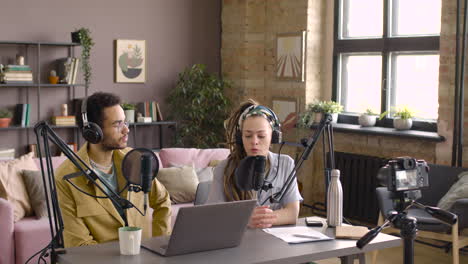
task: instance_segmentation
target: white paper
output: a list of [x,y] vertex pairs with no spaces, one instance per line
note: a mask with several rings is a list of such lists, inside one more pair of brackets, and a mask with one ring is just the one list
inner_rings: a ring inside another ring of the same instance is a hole
[[330,240],[334,238],[329,237],[318,231],[314,230],[314,228],[305,226],[294,226],[290,227],[283,227],[267,228],[262,230],[272,235],[279,238],[288,243],[300,243],[316,241]]

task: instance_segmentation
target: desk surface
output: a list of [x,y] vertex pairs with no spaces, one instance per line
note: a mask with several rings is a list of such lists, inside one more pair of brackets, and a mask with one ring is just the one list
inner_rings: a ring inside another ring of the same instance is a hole
[[[170,257],[163,257],[142,248],[140,254],[135,256],[124,256],[120,255],[119,246],[118,241],[110,242],[97,245],[72,248],[68,248],[66,254],[59,256],[58,260],[60,264],[83,263],[91,264],[120,263],[131,263],[135,264],[154,263],[162,264],[179,263],[203,264],[210,263],[236,264],[243,263],[302,263],[310,261],[339,257],[363,253],[369,251],[399,246],[402,243],[400,238],[381,233],[369,244],[363,250],[359,250],[355,245],[357,240],[350,240],[338,239],[334,240],[313,242],[298,244],[289,244],[261,230],[255,229],[248,229],[245,234],[241,243],[238,247],[195,253]],[[323,231],[329,236],[333,236],[335,230],[329,228]],[[303,219],[299,219],[299,224],[303,223]],[[323,228],[315,228],[319,231]]]

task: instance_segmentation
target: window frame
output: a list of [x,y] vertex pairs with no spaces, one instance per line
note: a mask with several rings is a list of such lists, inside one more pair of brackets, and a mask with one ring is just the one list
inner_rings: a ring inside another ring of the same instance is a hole
[[[333,61],[332,99],[337,102],[339,98],[339,82],[338,78],[340,73],[338,68],[341,63],[339,60],[341,53],[380,53],[382,57],[381,92],[381,113],[389,110],[387,89],[389,86],[388,80],[390,72],[389,65],[390,54],[393,52],[410,52],[416,54],[422,52],[434,52],[440,55],[440,44],[439,46],[440,35],[416,36],[390,37],[389,18],[391,14],[391,8],[392,0],[383,0],[383,36],[380,38],[371,37],[367,38],[362,38],[340,39],[340,18],[342,12],[340,3],[347,0],[334,0],[334,38]],[[437,132],[437,120],[418,119],[413,120],[413,126],[410,130],[419,130],[424,131]],[[341,113],[338,121],[343,123],[358,124],[357,119],[357,115],[352,113]],[[387,127],[393,127],[393,118],[387,116],[377,122],[376,126]],[[394,14],[391,20],[395,20]]]

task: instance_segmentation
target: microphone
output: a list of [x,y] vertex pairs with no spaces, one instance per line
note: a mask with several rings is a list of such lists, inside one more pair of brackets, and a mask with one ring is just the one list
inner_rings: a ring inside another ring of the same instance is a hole
[[129,187],[129,191],[133,190],[136,192],[143,191],[144,199],[144,204],[145,216],[149,198],[149,193],[151,190],[152,182],[158,173],[159,169],[159,163],[158,159],[152,150],[144,148],[137,148],[128,152],[125,156],[122,163],[122,173],[127,180]]
[[266,190],[272,188],[271,184],[265,184],[264,178],[266,161],[266,156],[248,156],[240,161],[240,165],[236,168],[234,177],[235,179],[235,183],[237,188],[244,191],[255,190],[257,191],[261,189]]
[[146,212],[148,201],[148,193],[150,192],[151,188],[151,183],[153,179],[151,162],[151,158],[149,155],[143,154],[141,157],[141,167],[140,165],[141,171],[141,183],[142,190],[144,194],[144,208],[145,212]]

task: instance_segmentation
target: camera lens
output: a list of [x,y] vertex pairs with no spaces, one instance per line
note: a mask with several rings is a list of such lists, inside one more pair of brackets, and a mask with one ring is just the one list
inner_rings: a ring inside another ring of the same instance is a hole
[[405,170],[414,169],[416,164],[414,159],[409,158],[405,158],[407,159],[404,159],[403,163],[403,167]]

